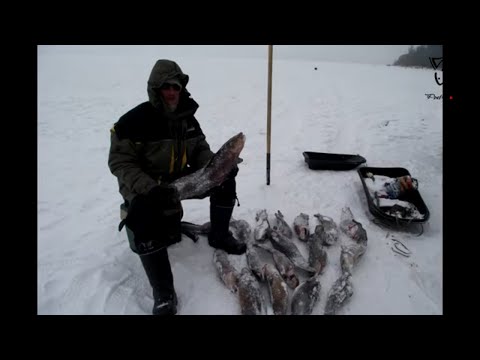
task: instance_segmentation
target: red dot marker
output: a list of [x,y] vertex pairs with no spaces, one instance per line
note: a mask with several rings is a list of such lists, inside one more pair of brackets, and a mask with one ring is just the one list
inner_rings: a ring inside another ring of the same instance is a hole
[[449,99],[452,100],[453,100],[453,96],[450,96]]

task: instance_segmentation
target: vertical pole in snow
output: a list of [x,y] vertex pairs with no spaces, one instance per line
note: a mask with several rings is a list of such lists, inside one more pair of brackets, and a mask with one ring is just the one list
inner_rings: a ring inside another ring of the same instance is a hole
[[266,166],[267,174],[267,185],[270,185],[270,155],[271,133],[271,105],[272,83],[272,65],[273,45],[268,45],[268,92],[267,115],[267,159],[266,157],[267,162]]

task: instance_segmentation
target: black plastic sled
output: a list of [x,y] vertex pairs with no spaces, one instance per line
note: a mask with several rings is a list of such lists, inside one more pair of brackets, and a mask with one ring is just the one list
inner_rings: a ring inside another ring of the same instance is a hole
[[411,176],[408,170],[404,168],[394,167],[390,168],[372,167],[363,167],[357,170],[361,180],[366,196],[370,213],[373,215],[385,225],[396,225],[400,227],[407,227],[413,224],[421,225],[429,220],[430,213],[418,190],[410,190],[399,197],[398,200],[406,201],[414,205],[423,216],[423,218],[413,218],[407,219],[393,216],[384,212],[381,208],[376,205],[375,200],[371,195],[367,186],[365,179],[368,178],[367,173],[371,173],[375,176],[376,175],[385,176],[395,178],[408,175]]
[[303,154],[305,161],[308,165],[309,169],[316,170],[350,170],[354,169],[364,163],[366,163],[366,159],[360,155],[342,154],[312,152],[311,152],[303,152]]

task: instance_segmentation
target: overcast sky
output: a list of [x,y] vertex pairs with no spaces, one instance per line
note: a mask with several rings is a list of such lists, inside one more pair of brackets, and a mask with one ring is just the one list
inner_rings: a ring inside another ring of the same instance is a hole
[[[391,64],[401,55],[407,52],[409,45],[274,45],[274,58],[281,59],[293,58],[298,59],[364,63],[379,64]],[[67,45],[47,46],[39,45],[38,49],[39,53],[52,52],[62,53],[63,51],[85,53],[99,50],[111,53],[133,52],[139,47],[158,52],[160,57],[173,59],[178,56],[209,56],[232,57],[267,57],[268,51],[268,45],[145,45],[131,45],[127,46],[113,45]]]

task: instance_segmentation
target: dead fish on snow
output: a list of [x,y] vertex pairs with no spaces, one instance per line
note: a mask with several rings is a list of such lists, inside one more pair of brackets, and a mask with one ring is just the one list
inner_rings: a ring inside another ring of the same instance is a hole
[[353,222],[357,227],[355,231],[355,236],[354,234],[353,238],[357,243],[362,244],[366,247],[368,242],[367,233],[365,229],[363,227],[361,223],[353,219]]
[[359,258],[365,253],[366,249],[366,245],[353,243],[347,246],[342,245],[340,259],[342,271],[352,274],[352,270],[358,261]]
[[[248,222],[242,219],[236,220],[232,218],[229,224],[229,230],[236,234],[238,237],[236,238],[245,242],[249,242],[251,234],[251,228]],[[182,221],[181,224],[182,229],[196,234],[207,235],[209,234],[211,229],[211,225],[210,221],[203,223],[205,224],[199,225]]]
[[[328,257],[327,253],[322,245],[322,242],[319,236],[315,233],[310,235],[308,243],[309,253],[309,265],[314,268],[317,274],[321,274],[325,268],[327,264]],[[322,226],[321,224],[317,226]]]
[[281,233],[288,238],[291,239],[293,235],[293,231],[285,220],[283,214],[282,214],[279,209],[276,214],[275,212],[276,222],[277,222],[273,229],[280,233]]
[[292,315],[310,315],[319,298],[321,287],[319,279],[319,274],[311,277],[297,287],[292,295],[291,305],[291,309]]
[[311,274],[315,274],[315,270],[311,267],[309,265],[307,261],[301,254],[299,250],[295,244],[290,240],[283,235],[272,230],[272,236],[271,240],[273,247],[280,251],[288,257],[296,267],[308,272]]
[[353,287],[351,281],[351,274],[347,272],[344,272],[341,277],[336,280],[329,292],[325,308],[324,315],[334,315],[337,311],[345,302],[348,299],[353,295]]
[[341,211],[340,221],[339,226],[342,231],[346,234],[350,236],[349,231],[350,229],[353,225],[353,215],[349,207],[343,207]]
[[351,211],[349,207],[344,207],[341,212],[340,229],[352,239],[358,243],[367,244],[368,240],[366,231],[363,227],[361,223],[355,220]]
[[333,219],[327,216],[324,216],[320,214],[316,214],[313,216],[315,216],[323,227],[323,231],[324,233],[322,237],[322,238],[324,245],[332,246],[337,240],[338,238],[338,229],[336,224]]
[[227,287],[232,293],[236,293],[238,289],[239,274],[229,261],[228,255],[225,251],[217,248],[214,252],[213,259],[217,272],[220,278]]
[[274,315],[286,315],[288,310],[289,295],[288,291],[287,286],[282,277],[272,264],[265,264],[263,267],[264,276],[267,281],[268,287]]
[[310,234],[309,223],[309,215],[302,213],[299,214],[294,220],[294,230],[299,240],[306,242],[307,241]]
[[257,212],[255,220],[256,220],[256,224],[254,230],[254,238],[256,241],[263,242],[269,238],[270,237],[271,229],[268,219],[268,217],[266,209],[264,209]]
[[244,242],[244,243],[248,243],[250,241],[251,233],[252,233],[250,224],[246,221],[242,219],[236,220],[232,218],[229,225],[230,230],[236,235],[236,238]]
[[276,267],[278,271],[286,283],[290,288],[294,289],[299,285],[299,280],[294,270],[294,265],[289,258],[281,252],[271,246],[264,244],[256,244],[253,246],[261,248],[271,253]]
[[260,258],[256,248],[249,243],[247,244],[246,257],[247,263],[249,267],[255,276],[262,281],[264,280],[263,264]]
[[259,283],[248,268],[243,268],[240,274],[238,284],[238,296],[240,304],[241,310],[241,315],[265,315],[266,311],[264,299],[260,289]]
[[184,230],[197,234],[207,235],[210,231],[211,226],[210,222],[207,222],[201,225],[195,224],[188,222],[182,221],[181,224],[181,228]]

